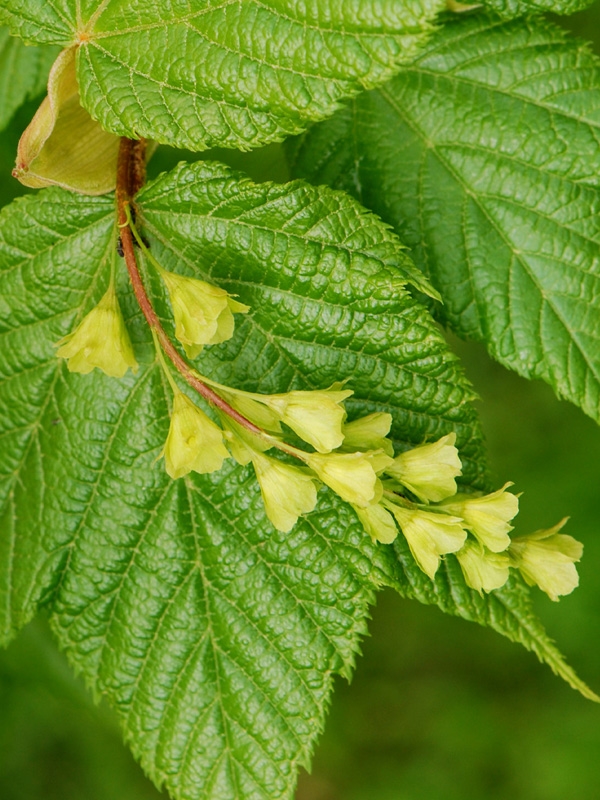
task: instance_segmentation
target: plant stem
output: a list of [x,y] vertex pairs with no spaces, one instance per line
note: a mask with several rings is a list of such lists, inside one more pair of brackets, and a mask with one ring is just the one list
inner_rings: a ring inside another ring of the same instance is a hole
[[117,175],[116,195],[118,224],[120,231],[123,255],[135,296],[141,310],[150,328],[155,335],[163,351],[187,383],[206,400],[244,428],[258,436],[271,439],[265,432],[233,408],[212,389],[200,380],[177,350],[162,326],[144,286],[137,262],[132,233],[129,226],[127,210],[133,200],[134,195],[141,187],[145,179],[145,154],[146,142],[128,139],[123,137],[120,141]]

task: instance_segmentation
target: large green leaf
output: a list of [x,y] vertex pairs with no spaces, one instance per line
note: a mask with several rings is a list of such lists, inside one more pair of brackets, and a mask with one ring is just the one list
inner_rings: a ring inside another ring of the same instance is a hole
[[[171,481],[156,460],[167,433],[169,398],[141,319],[123,279],[120,296],[142,368],[121,381],[96,373],[86,376],[69,373],[55,357],[53,344],[103,295],[114,250],[114,207],[111,199],[81,197],[56,189],[14,202],[0,214],[0,420],[0,628],[5,642],[44,604],[68,658],[97,694],[103,693],[117,709],[127,740],[149,774],[178,798],[230,800],[288,798],[293,791],[297,766],[307,762],[314,739],[321,727],[334,673],[350,675],[374,587],[395,581],[393,552],[373,546],[350,509],[325,490],[317,509],[288,534],[277,533],[266,520],[252,472],[232,464],[216,475]],[[482,481],[481,440],[469,386],[425,310],[402,289],[412,265],[389,230],[345,195],[301,184],[256,186],[220,165],[196,164],[159,179],[140,194],[140,216],[154,253],[166,266],[204,276],[235,291],[253,310],[229,344],[208,349],[199,362],[203,370],[237,385],[266,391],[322,386],[348,376],[356,393],[352,412],[384,408],[394,412],[396,439],[404,443],[456,429],[471,481]],[[152,279],[158,307],[165,313],[164,300]]]
[[488,8],[496,11],[506,18],[510,18],[532,14],[550,12],[557,14],[571,14],[582,10],[593,4],[596,0],[485,0],[484,5]]
[[102,3],[71,0],[0,0],[0,21],[9,22],[14,32],[29,40],[70,45],[79,43],[78,72],[83,105],[108,129],[122,136],[145,136],[164,143],[199,150],[215,145],[246,148],[304,130],[309,122],[331,115],[343,98],[379,84],[397,72],[400,64],[413,56],[440,4],[439,0],[330,0],[309,4],[301,0],[248,0],[232,2],[205,0],[166,4],[158,0],[106,0]]
[[32,98],[42,93],[45,87],[51,65],[58,53],[58,48],[49,46],[37,47],[27,47],[18,39],[11,37],[7,28],[0,28],[0,130],[4,129],[14,113],[27,99]]
[[500,362],[527,377],[547,380],[559,395],[581,406],[593,419],[600,420],[600,95],[600,61],[586,48],[549,23],[531,20],[507,23],[485,16],[453,21],[437,33],[423,55],[384,88],[361,96],[349,109],[315,128],[296,145],[294,164],[296,174],[349,190],[394,226],[443,297],[443,316],[460,335],[481,340]]

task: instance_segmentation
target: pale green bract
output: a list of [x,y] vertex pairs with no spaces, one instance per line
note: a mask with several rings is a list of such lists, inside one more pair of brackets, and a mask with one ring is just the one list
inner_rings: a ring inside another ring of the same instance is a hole
[[4,129],[17,109],[27,100],[40,95],[44,92],[50,68],[59,52],[58,48],[49,46],[37,47],[27,47],[18,39],[11,36],[7,28],[0,28],[0,130]]
[[563,396],[600,422],[600,59],[552,24],[534,20],[504,23],[496,17],[483,15],[453,20],[437,33],[421,56],[385,87],[362,96],[348,109],[316,127],[295,145],[294,168],[297,175],[348,190],[394,226],[445,301],[440,313],[459,335],[483,341],[494,358],[528,378],[542,378]]
[[161,0],[106,0],[92,3],[73,0],[0,0],[0,21],[10,24],[13,32],[30,41],[70,45],[81,43],[78,54],[78,73],[82,103],[105,128],[121,136],[142,137],[198,151],[215,145],[246,149],[302,131],[308,123],[329,116],[345,98],[386,81],[413,55],[431,27],[429,22],[444,4],[438,0],[327,0],[307,3],[303,0],[191,0],[185,3],[166,3]]

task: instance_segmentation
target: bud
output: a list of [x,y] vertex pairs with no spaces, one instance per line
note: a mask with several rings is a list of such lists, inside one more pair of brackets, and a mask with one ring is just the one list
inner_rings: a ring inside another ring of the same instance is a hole
[[204,345],[221,343],[232,337],[235,323],[233,313],[248,313],[249,307],[236,301],[224,290],[204,281],[179,275],[162,269],[160,273],[167,287],[174,313],[176,338],[182,343],[189,358],[195,358],[201,351]]
[[386,455],[393,457],[394,453],[392,442],[387,438],[392,422],[391,414],[384,412],[376,412],[348,423],[343,426],[344,439],[343,444],[344,449],[354,451],[383,450]]
[[385,544],[390,544],[395,540],[398,534],[398,529],[391,514],[379,504],[373,504],[363,508],[353,505],[354,510],[366,531],[374,541],[378,541]]
[[385,454],[357,453],[308,454],[306,458],[306,463],[318,476],[320,480],[328,486],[344,500],[356,506],[365,507],[380,500],[382,495],[382,487],[377,475],[377,470],[383,460],[392,461]]
[[202,474],[210,473],[221,469],[224,460],[230,456],[223,442],[223,431],[181,391],[175,391],[169,432],[161,455],[164,455],[166,471],[172,479],[177,479],[193,471]]
[[518,512],[518,497],[511,493],[505,491],[507,487],[512,485],[509,481],[502,488],[491,494],[480,496],[458,495],[441,503],[444,510],[463,518],[467,526],[479,541],[492,552],[501,552],[507,549],[511,542],[508,532],[514,528],[509,523]]
[[260,398],[269,408],[279,415],[280,420],[293,429],[298,436],[311,445],[320,453],[328,453],[340,446],[344,440],[342,425],[347,413],[341,403],[354,392],[347,390],[329,390],[301,391],[291,391],[285,394],[265,395]]
[[66,336],[57,343],[57,357],[66,358],[69,371],[87,374],[97,367],[111,377],[123,377],[129,367],[135,373],[138,369],[131,343],[121,312],[114,287],[112,283],[97,306],[88,313],[74,331]]
[[254,452],[252,461],[259,484],[267,516],[277,530],[288,533],[293,527],[300,516],[313,510],[317,501],[317,493],[314,478],[300,467],[289,465],[270,457]]
[[53,66],[49,76],[47,97],[43,100],[32,121],[23,134],[18,146],[16,166],[12,175],[27,187],[37,188],[52,185],[89,195],[100,195],[115,189],[119,141],[119,137],[104,130],[81,105],[76,73],[76,47],[71,47],[60,54]]
[[462,525],[461,518],[444,514],[401,507],[384,499],[384,504],[392,513],[398,522],[418,566],[433,580],[439,566],[441,556],[459,551],[464,545],[467,534]]
[[492,591],[501,587],[505,584],[509,577],[510,559],[504,553],[493,553],[485,548],[478,542],[467,538],[463,547],[456,554],[467,585],[481,593]]
[[433,443],[421,445],[402,453],[395,458],[394,465],[385,471],[398,481],[417,497],[426,502],[438,502],[456,494],[457,488],[455,478],[461,474],[462,465],[455,446],[456,434],[450,433]]
[[559,596],[569,594],[579,585],[579,577],[575,565],[581,558],[583,551],[583,545],[571,536],[557,533],[567,521],[566,517],[554,527],[514,539],[509,549],[509,553],[515,566],[520,570],[528,585],[536,585],[554,601],[558,601]]

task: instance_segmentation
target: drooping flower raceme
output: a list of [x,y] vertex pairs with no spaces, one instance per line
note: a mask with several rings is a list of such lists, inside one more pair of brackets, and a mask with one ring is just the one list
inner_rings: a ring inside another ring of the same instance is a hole
[[183,346],[189,358],[195,358],[201,351],[204,345],[221,343],[232,337],[234,330],[234,313],[248,313],[249,307],[237,301],[224,290],[201,280],[179,275],[160,268],[160,274],[167,287],[172,306],[175,323],[175,336]]
[[462,465],[455,446],[456,434],[450,433],[435,442],[418,446],[399,455],[394,460],[394,464],[385,471],[407,488],[410,492],[423,501],[429,501],[438,502],[456,494],[457,487],[455,478],[461,474]]
[[170,428],[162,454],[165,458],[165,466],[170,478],[177,479],[193,471],[202,474],[210,473],[221,469],[224,460],[230,456],[223,442],[223,431],[198,407],[181,391],[175,390]]
[[554,601],[558,600],[559,596],[571,593],[579,584],[579,577],[575,565],[582,557],[583,545],[571,536],[559,533],[568,519],[564,519],[554,527],[513,539],[508,552],[514,564],[518,568],[529,585],[536,585]]
[[123,377],[129,367],[135,374],[138,366],[120,308],[112,281],[107,291],[96,307],[87,314],[75,330],[57,343],[56,356],[67,359],[68,371],[88,374],[96,367],[112,377]]
[[393,460],[383,453],[355,453],[309,454],[306,458],[306,463],[316,473],[320,480],[328,486],[344,500],[356,506],[365,507],[380,499],[383,491],[377,474]]

